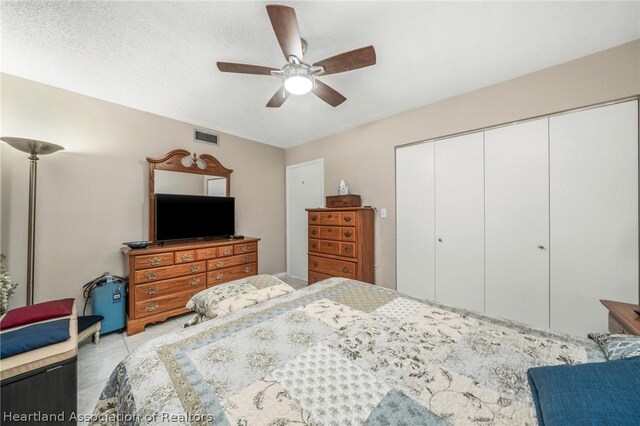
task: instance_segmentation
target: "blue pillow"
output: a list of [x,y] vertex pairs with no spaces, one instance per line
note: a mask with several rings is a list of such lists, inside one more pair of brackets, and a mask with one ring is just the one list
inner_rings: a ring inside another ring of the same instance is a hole
[[540,426],[563,426],[596,425],[635,426],[639,425],[640,403],[640,356],[614,361],[573,365],[563,365],[532,368],[528,370],[528,379]]
[[35,349],[64,341],[70,339],[69,324],[69,318],[31,325],[14,331],[7,332],[0,334],[0,359],[6,358]]

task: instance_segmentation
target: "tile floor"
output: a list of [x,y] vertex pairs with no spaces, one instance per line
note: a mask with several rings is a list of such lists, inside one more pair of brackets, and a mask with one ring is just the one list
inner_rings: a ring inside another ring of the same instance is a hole
[[[179,330],[193,316],[192,312],[168,320],[163,323],[147,326],[145,332],[130,336],[125,333],[112,333],[101,337],[98,345],[93,344],[90,338],[81,343],[78,353],[78,413],[83,415],[92,413],[96,403],[111,373],[120,361],[136,348],[152,339],[164,334]],[[305,287],[307,282],[298,278],[289,277],[281,279],[296,289]]]

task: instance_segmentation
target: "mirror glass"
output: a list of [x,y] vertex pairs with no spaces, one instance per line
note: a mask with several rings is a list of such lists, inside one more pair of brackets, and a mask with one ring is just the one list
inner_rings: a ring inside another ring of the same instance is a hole
[[204,175],[161,170],[154,170],[154,185],[155,193],[194,195],[226,196],[227,180],[225,177]]

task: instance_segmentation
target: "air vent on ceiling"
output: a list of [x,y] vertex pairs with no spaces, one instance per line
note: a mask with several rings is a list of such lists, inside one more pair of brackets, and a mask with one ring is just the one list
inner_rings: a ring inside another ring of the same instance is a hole
[[198,142],[206,143],[218,146],[219,144],[218,136],[214,134],[208,133],[195,129],[194,130],[194,139],[197,143]]

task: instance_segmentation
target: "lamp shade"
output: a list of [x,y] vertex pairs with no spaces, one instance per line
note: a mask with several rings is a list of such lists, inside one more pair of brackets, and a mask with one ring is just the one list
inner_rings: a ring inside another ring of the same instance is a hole
[[63,147],[52,143],[33,139],[14,137],[0,137],[0,139],[14,148],[32,155],[43,155],[50,154],[63,149]]

